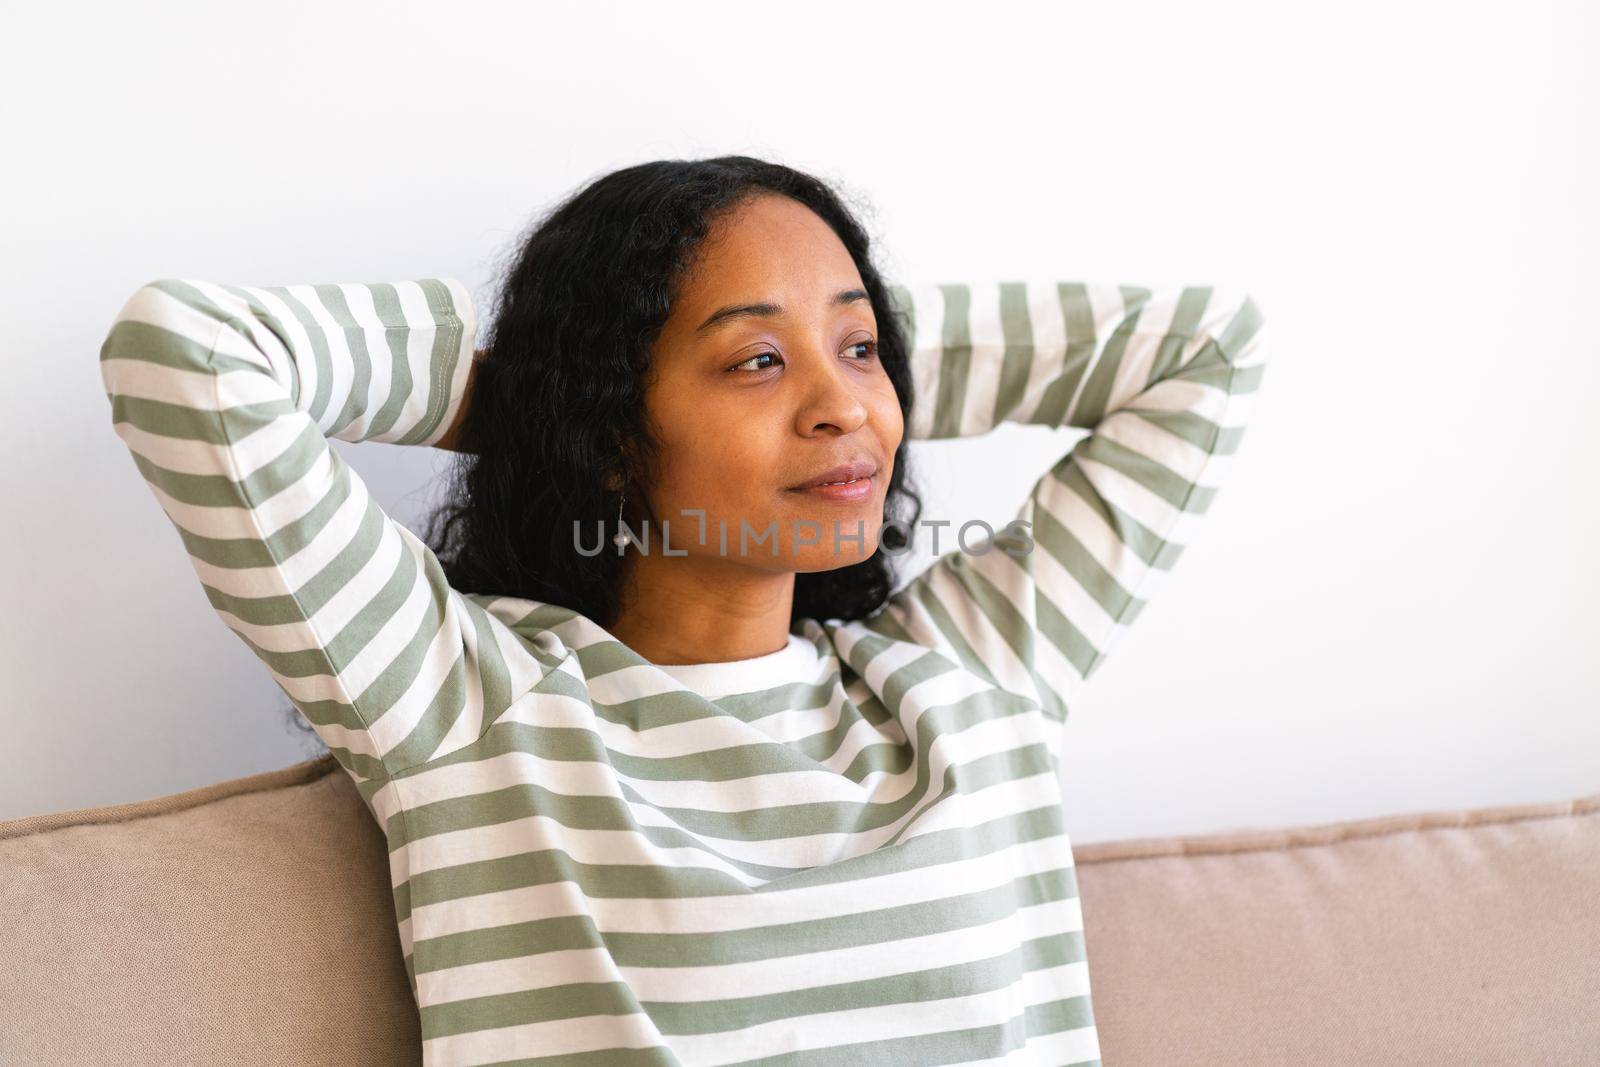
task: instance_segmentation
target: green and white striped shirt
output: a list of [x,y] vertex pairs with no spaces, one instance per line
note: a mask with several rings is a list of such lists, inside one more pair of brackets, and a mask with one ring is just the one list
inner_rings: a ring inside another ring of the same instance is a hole
[[452,590],[428,547],[381,509],[326,439],[434,444],[462,402],[478,324],[469,293],[453,278],[393,282],[249,287],[165,278],[138,288],[117,316],[99,356],[115,428],[178,533],[216,613],[254,652],[353,779],[387,837],[398,932],[419,1009],[426,1064],[1097,1063],[1099,1058],[1071,850],[1062,819],[1057,750],[1068,707],[1182,553],[1237,448],[1265,357],[1263,318],[1248,294],[1198,286],[1156,289],[1048,280],[893,287],[894,300],[911,315],[919,403],[906,430],[913,439],[977,435],[1005,420],[1091,429],[1034,486],[1016,515],[1030,523],[1031,553],[947,551],[868,620],[800,620],[779,652],[733,663],[653,666],[589,619],[557,604]]

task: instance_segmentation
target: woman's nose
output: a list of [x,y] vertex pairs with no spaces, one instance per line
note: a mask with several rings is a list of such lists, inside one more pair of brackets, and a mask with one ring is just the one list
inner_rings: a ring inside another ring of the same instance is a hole
[[843,434],[859,429],[868,416],[868,409],[858,394],[859,385],[851,380],[848,368],[839,365],[840,357],[820,348],[805,354],[799,361],[798,375],[802,380],[802,399],[797,415],[797,431],[806,436],[831,428]]

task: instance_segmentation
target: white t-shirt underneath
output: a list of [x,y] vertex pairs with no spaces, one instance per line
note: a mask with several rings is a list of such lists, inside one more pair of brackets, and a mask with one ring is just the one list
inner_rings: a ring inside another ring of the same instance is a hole
[[785,647],[768,654],[739,660],[677,665],[654,664],[687,688],[710,700],[736,693],[761,691],[792,682],[808,683],[814,681],[819,659],[815,642],[805,637],[790,633]]

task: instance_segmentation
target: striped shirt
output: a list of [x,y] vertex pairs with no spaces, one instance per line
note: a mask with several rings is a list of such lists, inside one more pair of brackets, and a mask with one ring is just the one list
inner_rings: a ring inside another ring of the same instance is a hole
[[909,324],[919,399],[906,433],[920,439],[981,435],[1003,421],[1088,429],[1018,507],[1032,550],[945,551],[866,620],[798,619],[783,650],[735,663],[654,666],[589,619],[557,604],[453,590],[426,544],[383,511],[327,440],[437,443],[461,405],[478,325],[470,294],[452,277],[389,282],[252,287],[163,278],[134,291],[109,330],[99,361],[116,431],[175,528],[216,613],[250,648],[350,775],[387,838],[396,921],[429,1064],[1085,1064],[1099,1061],[1073,859],[1062,816],[1057,753],[1068,707],[1180,557],[1236,450],[1265,358],[1263,318],[1248,294],[1200,286],[1152,288],[1041,280],[890,287]]

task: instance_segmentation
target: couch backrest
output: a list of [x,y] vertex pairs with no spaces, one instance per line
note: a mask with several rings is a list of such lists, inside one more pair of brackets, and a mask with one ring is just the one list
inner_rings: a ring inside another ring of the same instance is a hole
[[0,822],[0,1005],[0,1064],[187,1064],[375,1067],[421,1063],[420,1026],[395,931],[384,838],[347,775],[328,757],[145,802]]
[[1571,800],[1470,810],[1420,812],[1315,826],[1085,845],[1076,850],[1091,983],[1104,1060],[1109,1065],[1509,1064],[1600,1065],[1600,793]]
[[[1100,1042],[1107,1064],[1600,1063],[1600,798],[1599,794],[1557,803],[1406,815],[1287,830],[1262,830],[1084,845],[1075,848]],[[200,1064],[356,1067],[420,1063],[420,1030],[395,935],[383,838],[346,775],[328,755],[290,767],[134,804],[0,822],[0,1064]]]

